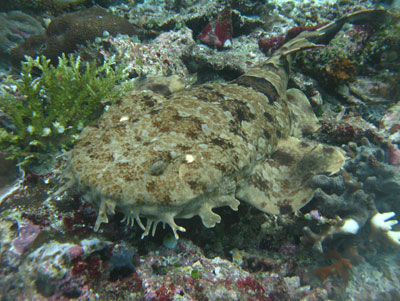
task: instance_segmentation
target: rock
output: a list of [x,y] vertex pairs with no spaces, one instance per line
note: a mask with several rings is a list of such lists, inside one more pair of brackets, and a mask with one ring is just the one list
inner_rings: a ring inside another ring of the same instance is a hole
[[0,13],[0,48],[1,60],[3,64],[8,64],[9,51],[20,43],[24,42],[28,38],[35,35],[40,35],[44,33],[44,29],[38,20],[20,11],[9,11]]
[[98,7],[93,7],[84,11],[65,14],[54,19],[49,25],[46,31],[45,35],[33,36],[29,38],[17,47],[11,52],[13,62],[17,67],[26,54],[31,56],[44,55],[54,63],[57,62],[57,58],[63,53],[68,54],[76,50],[78,46],[87,42],[92,41],[97,37],[101,37],[106,30],[110,35],[125,34],[132,35],[137,34],[140,38],[145,36],[144,32],[140,28],[121,17],[108,13],[105,9]]

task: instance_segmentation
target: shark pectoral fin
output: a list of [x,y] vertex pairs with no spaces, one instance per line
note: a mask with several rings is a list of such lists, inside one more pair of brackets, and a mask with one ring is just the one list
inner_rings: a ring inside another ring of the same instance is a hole
[[287,90],[286,93],[288,101],[292,114],[291,118],[292,124],[291,129],[291,135],[295,137],[301,137],[305,135],[311,134],[318,130],[320,126],[318,118],[315,115],[306,95],[301,91],[297,89],[292,88]]
[[245,201],[265,212],[273,214],[285,214],[293,212],[303,207],[310,201],[314,194],[315,190],[310,185],[310,181],[313,176],[320,173],[333,173],[339,170],[343,165],[345,161],[344,156],[336,148],[324,146],[320,144],[312,144],[292,137],[288,137],[279,142],[277,151],[273,155],[270,160],[256,166],[247,183],[237,191],[236,196],[239,200]]

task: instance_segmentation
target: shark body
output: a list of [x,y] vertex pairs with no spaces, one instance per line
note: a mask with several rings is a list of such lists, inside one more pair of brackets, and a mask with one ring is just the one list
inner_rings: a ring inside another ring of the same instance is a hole
[[[132,91],[127,93],[104,114],[95,126],[84,128],[72,152],[69,167],[75,181],[90,192],[92,198],[99,201],[99,213],[95,226],[95,230],[108,221],[107,214],[113,214],[116,208],[124,213],[127,223],[133,225],[135,220],[144,231],[143,237],[156,231],[157,223],[169,224],[176,238],[184,228],[176,224],[175,218],[190,218],[198,214],[206,227],[212,227],[222,219],[211,209],[228,205],[235,211],[242,200],[263,211],[274,214],[284,214],[296,211],[311,200],[315,190],[308,184],[315,174],[337,172],[345,162],[344,157],[338,149],[302,139],[302,135],[311,133],[318,129],[318,122],[306,97],[300,90],[287,89],[291,55],[302,50],[324,46],[346,22],[356,22],[383,15],[383,10],[368,10],[350,15],[328,24],[312,32],[304,32],[285,44],[264,63],[229,83],[209,83],[174,93],[168,97],[149,91]],[[142,218],[148,219],[143,225]]]

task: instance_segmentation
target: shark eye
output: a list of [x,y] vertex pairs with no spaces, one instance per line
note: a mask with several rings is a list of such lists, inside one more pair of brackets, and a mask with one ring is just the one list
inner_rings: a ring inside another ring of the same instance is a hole
[[157,176],[161,175],[164,171],[168,164],[169,163],[163,160],[164,159],[161,159],[154,161],[150,168],[149,173],[152,175]]

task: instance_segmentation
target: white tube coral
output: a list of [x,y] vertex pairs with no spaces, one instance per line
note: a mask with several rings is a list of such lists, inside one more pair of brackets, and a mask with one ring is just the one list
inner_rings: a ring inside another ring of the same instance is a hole
[[397,220],[390,219],[395,216],[395,212],[390,212],[382,213],[376,212],[370,220],[370,223],[373,230],[378,233],[382,234],[392,243],[400,246],[400,231],[392,231],[392,226],[399,224]]
[[358,223],[353,219],[349,218],[343,220],[343,224],[341,226],[337,227],[335,233],[354,234],[356,234],[358,231],[360,227]]
[[325,231],[319,234],[312,232],[310,228],[306,227],[303,228],[304,234],[305,234],[302,238],[303,243],[307,245],[312,245],[314,249],[323,254],[323,249],[322,244],[325,239],[332,236],[336,234],[353,234],[353,235],[357,233],[360,227],[357,221],[351,218],[341,219],[338,215],[335,218],[329,221],[331,224]]

